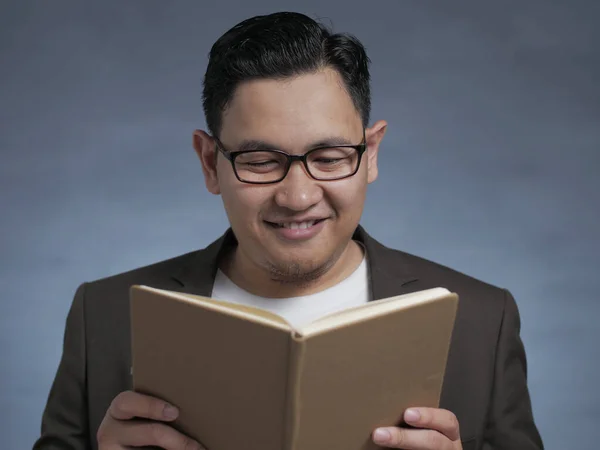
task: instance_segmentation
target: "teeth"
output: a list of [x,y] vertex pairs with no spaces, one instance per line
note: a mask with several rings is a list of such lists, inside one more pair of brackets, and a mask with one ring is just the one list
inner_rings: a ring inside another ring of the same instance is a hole
[[314,220],[312,221],[299,222],[295,222],[285,223],[281,224],[281,227],[285,228],[294,229],[305,229],[313,226],[315,222]]

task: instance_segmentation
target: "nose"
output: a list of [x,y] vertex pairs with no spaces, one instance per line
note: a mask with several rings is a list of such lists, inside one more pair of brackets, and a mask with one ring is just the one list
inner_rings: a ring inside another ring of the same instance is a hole
[[302,163],[296,162],[291,165],[287,176],[277,186],[277,191],[275,195],[275,201],[277,205],[295,211],[304,211],[320,202],[323,196],[323,192],[318,182],[309,175]]

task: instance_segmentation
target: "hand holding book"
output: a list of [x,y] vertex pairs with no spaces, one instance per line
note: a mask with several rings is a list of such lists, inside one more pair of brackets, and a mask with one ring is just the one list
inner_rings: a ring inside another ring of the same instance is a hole
[[97,435],[98,446],[99,450],[123,450],[135,447],[150,446],[170,450],[205,450],[199,443],[174,428],[168,424],[177,419],[179,412],[177,408],[160,399],[130,391],[126,391],[119,394],[112,402],[99,428]]
[[404,412],[403,417],[404,421],[413,428],[390,427],[377,429],[373,434],[373,441],[377,444],[387,448],[394,448],[410,450],[462,450],[458,420],[452,412],[437,408],[424,408],[412,407]]
[[[143,446],[154,446],[169,450],[207,450],[196,441],[171,427],[168,423],[177,419],[179,412],[176,407],[160,399],[130,391],[126,391],[118,395],[112,403],[99,429],[97,437],[100,450],[108,449],[117,450]],[[452,413],[441,409],[412,407],[403,414],[406,423],[418,429],[409,429],[397,427],[381,428],[374,431],[373,436],[374,443],[389,448],[437,450],[442,449],[461,450],[458,421]]]

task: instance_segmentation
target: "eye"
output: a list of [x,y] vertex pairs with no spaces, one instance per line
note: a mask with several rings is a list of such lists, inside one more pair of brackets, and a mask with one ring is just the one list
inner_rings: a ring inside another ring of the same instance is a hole
[[335,164],[345,159],[346,158],[328,158],[320,157],[322,158],[315,159],[314,162],[321,164]]
[[248,166],[255,167],[263,167],[275,164],[278,164],[278,162],[273,160],[269,160],[267,161],[256,161],[244,163]]
[[251,152],[243,153],[238,156],[235,161],[236,167],[240,170],[265,171],[276,170],[285,163],[285,159],[280,155],[276,153],[267,151],[253,151]]
[[337,147],[327,148],[319,149],[310,154],[309,161],[320,165],[333,165],[341,163],[346,161],[352,158],[355,152],[353,148]]

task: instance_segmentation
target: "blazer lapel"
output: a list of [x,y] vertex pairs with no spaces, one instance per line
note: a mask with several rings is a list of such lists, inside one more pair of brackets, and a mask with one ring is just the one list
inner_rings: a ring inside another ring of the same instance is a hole
[[208,297],[212,296],[212,291],[220,259],[225,254],[238,243],[231,229],[229,228],[221,237],[204,249],[193,254],[189,262],[178,271],[172,275],[172,278],[181,285],[181,290],[193,294]]
[[371,300],[376,300],[383,299],[407,293],[418,291],[420,288],[419,278],[412,272],[408,261],[404,258],[402,253],[384,246],[373,238],[365,231],[363,227],[359,226],[356,231],[353,238],[363,244],[366,250],[367,261],[369,270],[369,285],[371,296]]

